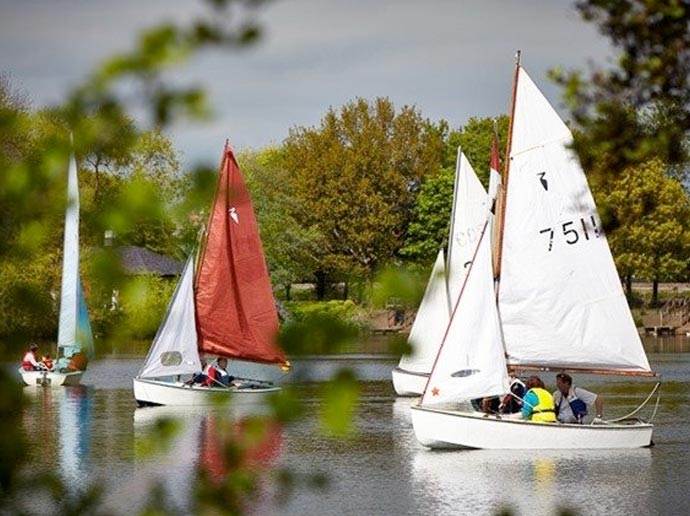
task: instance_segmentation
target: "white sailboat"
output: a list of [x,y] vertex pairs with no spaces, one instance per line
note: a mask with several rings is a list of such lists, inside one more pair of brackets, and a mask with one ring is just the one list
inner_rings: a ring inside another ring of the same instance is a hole
[[467,272],[467,267],[485,220],[488,201],[486,192],[465,155],[458,149],[447,258],[444,263],[444,251],[440,249],[408,339],[413,351],[402,356],[398,365],[392,372],[393,387],[399,396],[417,396],[421,394],[427,381],[452,309],[452,300],[456,299]]
[[507,370],[568,371],[653,377],[619,280],[582,167],[570,147],[572,134],[519,64],[516,68],[509,149],[510,163],[506,170],[502,199],[503,216],[499,217],[498,260],[500,278],[497,306],[493,295],[490,254],[485,239],[481,241],[420,404],[411,407],[414,430],[419,441],[426,446],[501,449],[552,449],[631,448],[649,446],[654,426],[637,418],[612,420],[597,424],[536,423],[480,413],[472,409],[469,400],[507,393]]
[[65,216],[59,321],[58,336],[58,357],[53,371],[19,369],[23,382],[28,385],[58,386],[65,385],[78,385],[88,362],[93,356],[93,338],[79,271],[80,262],[79,255],[79,197],[76,159],[72,154],[68,169],[67,204]]
[[[252,403],[280,388],[269,380],[260,378],[243,378],[237,384],[229,386],[218,384],[207,386],[186,383],[179,378],[184,375],[191,375],[202,370],[200,353],[226,358],[233,364],[238,360],[286,367],[287,361],[277,345],[278,317],[251,200],[233,152],[226,143],[220,171],[217,191],[204,241],[201,246],[196,270],[193,256],[188,260],[166,314],[139,374],[133,381],[134,397],[139,405],[188,405],[211,404],[221,398],[232,397],[233,405]],[[229,368],[229,373],[239,377],[238,371]]]

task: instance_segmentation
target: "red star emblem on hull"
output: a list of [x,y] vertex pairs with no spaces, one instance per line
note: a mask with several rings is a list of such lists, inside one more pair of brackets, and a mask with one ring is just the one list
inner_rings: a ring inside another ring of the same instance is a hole
[[438,396],[440,391],[439,390],[437,387],[433,387],[435,388],[432,388],[432,396]]

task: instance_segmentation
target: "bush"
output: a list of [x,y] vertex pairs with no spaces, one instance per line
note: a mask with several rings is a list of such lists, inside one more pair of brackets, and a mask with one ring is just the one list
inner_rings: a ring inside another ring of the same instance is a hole
[[19,347],[23,347],[26,339],[33,338],[55,339],[57,332],[60,289],[58,278],[59,272],[52,256],[48,255],[32,260],[17,261],[3,260],[0,264],[0,321],[0,337],[11,337]]
[[149,339],[155,336],[156,332],[164,317],[176,285],[176,281],[149,275],[137,277],[129,281],[120,298],[120,306],[123,320],[122,324],[127,328],[128,332],[132,337]]

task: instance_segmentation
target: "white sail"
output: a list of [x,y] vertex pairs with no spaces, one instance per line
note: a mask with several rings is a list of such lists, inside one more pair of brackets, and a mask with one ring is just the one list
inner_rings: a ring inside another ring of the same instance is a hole
[[440,250],[435,261],[423,298],[412,326],[408,340],[413,349],[413,353],[404,355],[400,359],[399,367],[407,371],[421,373],[428,373],[432,366],[449,319],[448,304],[446,289],[444,258],[443,250]]
[[422,399],[421,405],[436,405],[508,393],[509,385],[500,325],[495,299],[493,276],[491,242],[488,229],[488,222],[485,214],[485,222],[472,263],[443,340],[438,356]]
[[459,294],[486,218],[487,208],[487,194],[465,155],[458,149],[454,187],[454,195],[451,217],[447,259],[444,265],[442,249],[438,255],[423,298],[418,311],[408,340],[413,349],[413,353],[402,357],[399,364],[399,368],[406,371],[418,373],[429,373],[450,318],[450,314]]
[[64,230],[62,276],[58,336],[58,348],[67,348],[76,346],[79,301],[78,292],[80,288],[79,275],[79,199],[76,161],[73,154],[70,158],[68,172],[67,201]]
[[152,378],[196,373],[201,371],[201,366],[197,349],[197,334],[195,322],[194,293],[193,289],[194,277],[194,261],[191,257],[187,263],[174,293],[164,320],[159,329],[150,349],[146,360],[138,376],[142,378]]
[[573,139],[569,130],[526,73],[519,69],[513,126],[510,172],[508,177],[499,298],[499,307],[509,364],[529,364],[549,367],[649,371],[649,365],[630,313],[585,175],[574,152],[569,147]]
[[446,272],[448,285],[449,313],[453,307],[461,289],[479,237],[486,219],[488,197],[486,191],[477,176],[465,155],[458,148],[455,182],[453,207],[448,248]]

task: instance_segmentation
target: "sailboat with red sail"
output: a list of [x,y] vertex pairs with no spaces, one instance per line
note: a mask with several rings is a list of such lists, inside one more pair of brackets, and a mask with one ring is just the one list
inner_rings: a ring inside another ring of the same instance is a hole
[[[198,252],[188,260],[164,319],[152,344],[145,362],[134,381],[134,395],[139,405],[191,405],[208,403],[224,395],[232,395],[233,403],[252,400],[280,389],[272,380],[281,375],[273,371],[264,378],[239,377],[237,367],[246,362],[277,366],[284,372],[290,367],[277,343],[279,324],[277,311],[251,199],[233,151],[226,142],[221,165],[217,190],[206,231]],[[215,381],[208,386],[181,379],[202,372],[202,357],[226,358],[229,362],[228,373],[236,379],[228,385]]]

